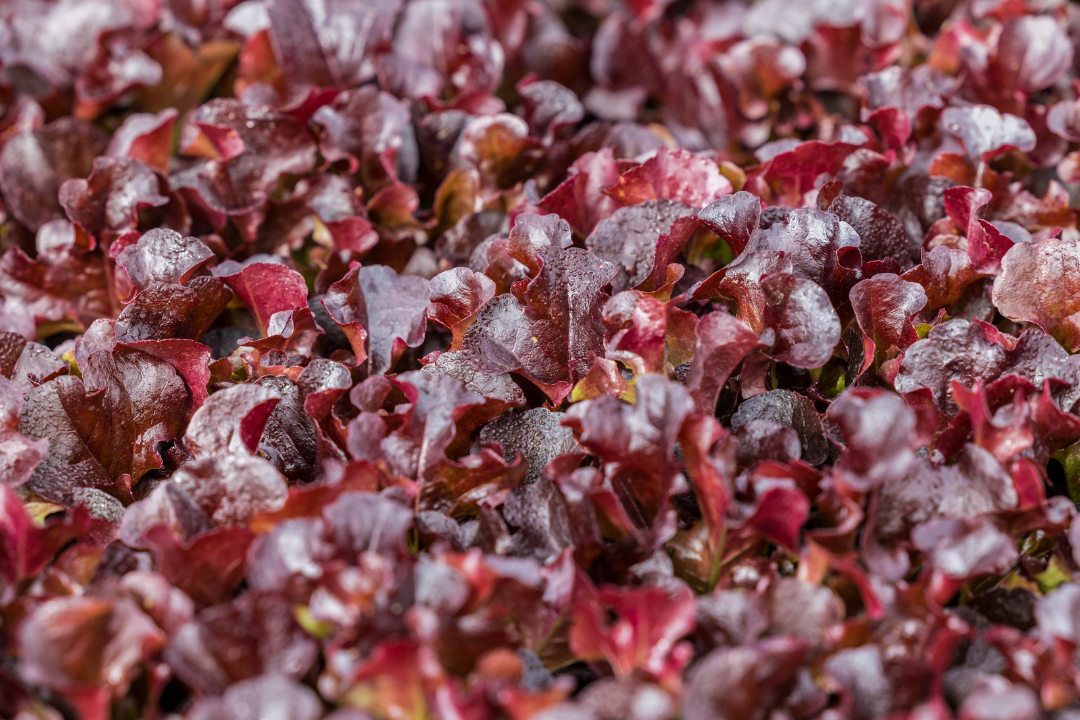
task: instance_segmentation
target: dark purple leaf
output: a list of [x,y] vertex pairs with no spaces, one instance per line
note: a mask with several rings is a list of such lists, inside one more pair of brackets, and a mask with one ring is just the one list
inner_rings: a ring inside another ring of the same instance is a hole
[[358,364],[367,359],[371,374],[384,374],[390,371],[406,348],[419,346],[424,338],[429,300],[428,282],[421,277],[400,275],[391,268],[379,265],[354,267],[341,281],[331,286],[323,302],[334,321],[342,327],[350,341]]
[[862,198],[840,195],[830,205],[827,209],[841,220],[852,226],[861,238],[860,251],[864,262],[876,260],[894,259],[902,270],[907,270],[913,265],[907,232],[898,218],[893,214],[869,201]]
[[609,218],[601,221],[586,239],[586,246],[598,257],[615,265],[619,270],[612,283],[613,292],[620,292],[637,286],[644,282],[653,269],[657,254],[657,243],[661,236],[674,232],[674,225],[694,216],[692,209],[675,200],[651,200],[621,208]]
[[377,552],[387,554],[403,553],[407,551],[407,533],[413,521],[413,514],[409,509],[382,496],[372,493],[354,493],[345,493],[323,509],[322,514],[329,530],[328,539],[332,541],[338,552],[344,553],[346,558],[353,558],[364,552]]
[[1057,388],[1056,397],[1063,405],[1071,407],[1074,402],[1076,370],[1060,345],[1038,330],[1027,330],[1010,350],[1004,343],[1004,339],[992,326],[979,322],[969,323],[964,320],[951,320],[931,330],[927,337],[911,346],[905,354],[895,382],[895,389],[900,393],[928,392],[936,407],[949,417],[956,413],[956,405],[951,396],[951,383],[956,380],[965,387],[971,387],[977,379],[988,383],[1010,372],[1025,378],[1037,389],[1048,379]]
[[890,660],[881,646],[873,642],[837,652],[828,658],[823,665],[824,671],[842,688],[852,720],[868,720],[887,716],[896,711],[902,710],[907,692],[906,684],[925,682],[918,672],[905,671],[903,659]]
[[744,424],[757,420],[766,420],[796,429],[802,449],[802,459],[811,464],[820,464],[827,458],[828,444],[823,431],[820,418],[813,405],[806,397],[787,390],[773,390],[744,401],[731,419],[732,429],[737,430]]
[[99,157],[94,160],[92,171],[87,179],[75,178],[65,181],[59,190],[59,199],[68,218],[85,232],[106,244],[125,233],[136,229],[139,221],[138,213],[142,208],[165,206],[170,200],[159,192],[159,177],[149,166],[136,159]]
[[520,413],[504,414],[484,426],[477,438],[479,442],[494,442],[501,446],[505,458],[511,459],[519,452],[529,465],[525,479],[528,484],[541,479],[541,471],[548,462],[558,455],[578,451],[572,431],[560,424],[565,415],[542,408],[536,408]]
[[543,265],[537,277],[515,286],[515,294],[498,296],[485,305],[465,335],[462,350],[465,357],[483,371],[492,374],[520,372],[544,390],[553,402],[560,402],[576,382],[587,374],[594,356],[603,353],[604,329],[600,311],[608,297],[601,291],[616,275],[615,267],[578,248],[562,248],[553,245],[547,247],[539,257]]
[[727,242],[734,255],[740,255],[758,231],[761,208],[760,200],[748,192],[740,191],[732,195],[724,197],[710,204],[701,210],[698,215],[703,224]]
[[276,392],[281,398],[267,419],[258,448],[258,453],[269,461],[290,482],[306,483],[315,479],[318,453],[315,424],[305,409],[305,400],[299,386],[287,377],[279,376],[268,376],[260,379],[259,384]]
[[194,237],[184,237],[174,231],[166,229],[152,229],[141,236],[137,242],[124,248],[117,257],[117,264],[123,267],[138,289],[143,290],[155,284],[185,284],[198,267],[214,255],[202,241]]
[[201,340],[204,334],[232,299],[232,292],[220,278],[204,276],[191,279],[186,286],[171,284],[156,284],[139,293],[131,303],[127,305],[117,318],[114,328],[117,341],[123,343],[174,338]]
[[738,462],[740,467],[749,467],[760,461],[773,461],[784,463],[801,458],[801,445],[798,434],[794,429],[769,420],[752,420],[739,426],[736,432]]
[[850,301],[863,336],[864,354],[878,353],[882,359],[891,348],[905,350],[920,338],[912,324],[912,319],[926,304],[926,293],[919,284],[907,281],[892,273],[882,273],[857,283],[850,291]]
[[765,330],[774,334],[769,352],[774,359],[800,368],[816,368],[825,364],[832,355],[833,349],[840,339],[840,321],[825,291],[814,282],[785,273],[767,276],[760,283],[765,298],[764,315]]
[[770,634],[797,638],[819,648],[825,641],[829,630],[843,622],[845,615],[845,608],[839,596],[830,588],[792,578],[777,578],[767,589],[764,599],[771,621]]
[[267,419],[280,399],[273,390],[255,384],[240,384],[214,393],[193,416],[188,424],[184,437],[185,446],[197,457],[224,457],[245,449],[255,453]]

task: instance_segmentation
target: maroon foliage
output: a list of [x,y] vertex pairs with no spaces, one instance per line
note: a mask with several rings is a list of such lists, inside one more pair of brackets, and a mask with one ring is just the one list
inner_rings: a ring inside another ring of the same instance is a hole
[[10,0],[0,3],[0,717],[177,720],[713,720],[1072,720],[1080,704],[1080,324],[1080,5],[1056,0],[558,0]]

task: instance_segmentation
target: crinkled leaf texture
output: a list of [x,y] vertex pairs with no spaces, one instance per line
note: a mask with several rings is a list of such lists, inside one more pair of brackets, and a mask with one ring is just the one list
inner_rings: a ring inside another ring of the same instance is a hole
[[399,275],[391,268],[384,266],[363,266],[354,268],[341,280],[331,286],[323,302],[334,321],[340,325],[352,346],[357,363],[367,360],[372,374],[383,374],[390,370],[406,347],[415,347],[423,341],[429,298],[428,283],[419,278]]
[[0,717],[354,720],[1074,720],[1080,700],[1080,211],[1080,4],[1013,0],[679,0],[219,0],[8,0],[0,15]]
[[1072,352],[1080,343],[1080,247],[1080,241],[1052,238],[1037,245],[1019,243],[1010,248],[1002,260],[1002,273],[994,280],[993,291],[994,303],[1001,313],[1010,319],[1035,323]]
[[[515,283],[513,293],[496,296],[484,306],[465,335],[462,347],[463,355],[488,374],[519,372],[545,391],[554,403],[561,401],[577,381],[586,375],[592,363],[591,358],[603,352],[604,327],[601,317],[601,309],[608,296],[602,290],[616,275],[616,268],[582,249],[551,244],[533,256],[539,269],[535,277]],[[531,260],[528,249],[518,252],[522,260]]]

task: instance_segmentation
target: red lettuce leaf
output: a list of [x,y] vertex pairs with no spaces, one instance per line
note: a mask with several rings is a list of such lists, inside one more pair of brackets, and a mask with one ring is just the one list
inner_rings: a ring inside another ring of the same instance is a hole
[[172,634],[164,651],[164,659],[179,678],[189,685],[206,694],[221,694],[233,682],[270,673],[275,673],[295,678],[304,674],[319,653],[316,641],[304,631],[294,618],[291,604],[283,596],[254,591],[246,593],[226,604],[205,608],[191,621]]
[[52,518],[42,526],[33,521],[17,495],[7,484],[0,485],[0,547],[3,551],[0,555],[0,601],[7,605],[14,600],[20,583],[39,574],[63,546],[86,532],[90,526],[90,519],[85,510],[77,510],[63,518]]
[[313,120],[324,128],[319,147],[323,157],[332,162],[348,160],[350,172],[358,172],[363,185],[369,192],[373,192],[387,183],[394,175],[396,158],[408,140],[405,129],[409,127],[409,114],[405,105],[388,93],[379,91],[375,86],[370,85],[342,93],[330,104],[316,110]]
[[333,319],[345,332],[353,349],[357,364],[367,361],[371,374],[384,374],[390,371],[407,347],[416,347],[423,341],[429,304],[429,285],[423,278],[400,275],[391,268],[379,265],[355,267],[341,280],[331,286],[323,302]]
[[[228,687],[220,698],[205,698],[197,702],[187,714],[194,720],[217,720],[258,718],[270,712],[283,712],[296,720],[318,720],[323,714],[322,704],[314,691],[307,687],[282,675],[268,674],[240,681]],[[368,720],[363,713],[346,710],[336,714],[354,720]]]
[[802,459],[811,464],[820,464],[827,458],[828,444],[823,431],[820,418],[811,401],[804,396],[788,390],[773,390],[744,401],[731,419],[732,430],[737,430],[746,423],[757,420],[768,420],[796,430],[802,449]]
[[236,272],[221,277],[236,293],[252,313],[261,332],[265,335],[271,318],[275,313],[307,307],[307,286],[302,276],[284,264],[257,262],[248,265]]
[[166,229],[152,229],[139,237],[138,241],[123,248],[116,257],[117,264],[123,267],[139,291],[157,284],[185,284],[202,264],[213,257],[213,252],[196,237],[184,237],[174,231]]
[[553,412],[543,408],[534,408],[521,413],[503,414],[484,425],[476,439],[482,443],[497,443],[501,447],[503,456],[509,459],[519,453],[529,465],[524,482],[533,483],[540,479],[543,468],[558,455],[578,451],[578,447],[574,440],[572,431],[560,424],[564,417],[563,413]]
[[785,272],[820,285],[834,306],[859,278],[861,259],[858,249],[860,239],[853,229],[830,214],[811,209],[799,209],[784,215],[782,220],[754,234],[743,252],[729,265],[704,282],[695,292],[695,297],[724,296],[738,303],[738,316],[759,333],[764,330],[765,294],[760,282],[768,275]]
[[920,435],[916,413],[895,394],[877,390],[855,388],[846,391],[831,404],[827,413],[827,420],[838,430],[843,442],[843,449],[836,467],[846,484],[860,491],[864,491],[892,480],[902,478],[915,460],[915,452],[924,440]]
[[760,283],[765,300],[763,321],[766,327],[766,335],[771,331],[773,338],[768,352],[776,360],[795,367],[816,368],[825,364],[832,355],[833,349],[840,339],[841,330],[840,321],[825,291],[814,282],[785,273],[767,276]]
[[662,146],[653,157],[642,164],[623,173],[616,184],[603,192],[625,205],[635,205],[651,200],[672,200],[693,208],[700,208],[722,196],[732,192],[731,182],[720,173],[715,162],[683,150],[672,150]]
[[1067,350],[1074,351],[1080,343],[1080,328],[1076,314],[1080,309],[1080,286],[1075,285],[1076,274],[1073,270],[1080,261],[1077,241],[1052,238],[1036,245],[1019,243],[1011,247],[1002,260],[1002,273],[994,280],[993,293],[994,303],[1001,313],[1010,319],[1035,323],[1061,343]]
[[864,262],[890,259],[895,260],[902,270],[907,270],[913,265],[908,235],[900,220],[892,213],[863,198],[840,195],[833,200],[827,209],[841,220],[852,226],[861,238],[860,251]]
[[453,351],[460,350],[464,334],[480,310],[495,294],[495,284],[487,276],[473,272],[467,268],[455,268],[435,276],[430,282],[430,308],[428,312],[429,318],[452,331],[453,337],[449,350]]
[[695,404],[695,412],[710,416],[715,410],[718,397],[728,379],[749,352],[761,346],[757,336],[739,320],[723,313],[712,313],[697,323],[694,356],[686,383]]
[[879,364],[893,348],[903,351],[919,340],[919,336],[912,323],[912,319],[926,304],[926,294],[922,286],[914,282],[909,282],[894,274],[883,273],[861,281],[852,288],[849,297],[859,327],[862,332],[864,352],[868,358],[873,357]]
[[136,159],[99,157],[94,159],[92,171],[87,179],[75,178],[65,181],[60,188],[58,197],[68,218],[85,232],[107,245],[119,236],[136,229],[139,221],[138,211],[148,207],[159,207],[167,204],[170,199],[161,194],[159,176],[148,166]]
[[114,328],[117,341],[123,343],[181,338],[199,341],[232,299],[232,292],[221,278],[202,276],[189,281],[186,286],[174,284],[156,284],[139,293],[117,318]]
[[565,219],[578,234],[588,237],[599,222],[611,216],[619,207],[619,203],[601,191],[617,183],[621,174],[610,147],[594,152],[586,153],[575,160],[568,171],[568,177],[541,200],[538,206],[548,212],[554,213]]
[[[606,659],[617,675],[624,676],[638,669],[661,679],[667,674],[671,663],[679,664],[678,656],[687,648],[676,643],[693,629],[695,612],[694,596],[686,586],[678,585],[670,592],[658,587],[622,588],[603,586],[597,590],[587,578],[579,576],[576,582],[570,639],[571,648],[580,657],[591,660]],[[608,622],[603,613],[609,607],[617,619]]]
[[553,244],[538,255],[543,265],[536,277],[514,285],[514,295],[500,295],[485,305],[465,335],[462,350],[465,357],[489,374],[520,372],[544,390],[554,403],[560,402],[576,382],[586,375],[592,364],[592,358],[603,352],[604,329],[600,311],[608,296],[601,291],[616,275],[615,267],[578,248],[561,248]]
[[126,157],[143,162],[150,167],[161,172],[167,172],[174,126],[179,113],[174,109],[168,108],[156,114],[136,113],[129,115],[113,135],[106,150],[107,155],[113,157]]
[[866,554],[872,570],[888,577],[907,570],[908,559],[900,549],[911,540],[911,531],[918,525],[934,518],[954,519],[973,518],[985,513],[1014,509],[1018,503],[1018,497],[1011,478],[989,453],[973,445],[966,445],[955,465],[935,465],[925,459],[917,460],[905,476],[886,482],[882,487],[868,518],[866,534],[872,545]]
[[966,107],[954,107],[946,109],[942,114],[941,121],[943,129],[958,138],[963,144],[969,161],[975,166],[988,161],[1001,152],[1014,148],[1024,151],[1034,150],[1036,140],[1034,132],[1025,120],[1007,113],[1002,113],[990,106],[977,105]]
[[107,599],[87,597],[69,597],[54,599],[39,605],[20,628],[18,643],[27,680],[64,692],[77,692],[101,688],[106,690],[106,698],[113,692],[123,692],[139,671],[139,665],[162,648],[166,640],[164,633],[137,607],[129,600],[112,601]]
[[[44,498],[63,504],[71,502],[75,488],[107,486],[131,470],[135,443],[134,429],[128,423],[111,421],[109,405],[104,393],[87,394],[82,379],[63,375],[30,391],[20,418],[19,431],[30,438],[49,439],[48,453],[29,480],[29,487]],[[166,379],[167,384],[177,391],[183,384],[170,367],[167,373],[162,373],[155,367],[154,373],[166,378],[170,375],[176,380]],[[152,444],[143,447],[144,463],[149,461]],[[182,399],[187,400],[186,388]]]
[[210,101],[188,116],[181,131],[180,150],[186,154],[204,157],[205,161],[173,175],[170,180],[174,189],[185,189],[215,213],[226,215],[243,215],[265,204],[284,174],[304,174],[314,168],[317,145],[308,129],[289,116],[265,106],[246,106],[238,100],[221,98]]
[[61,374],[67,374],[68,366],[64,361],[46,347],[9,332],[0,332],[0,375],[10,380],[24,392],[31,390],[34,386],[44,383]]
[[0,446],[5,451],[0,459],[0,485],[16,488],[28,481],[34,470],[48,452],[49,442],[45,439],[31,439],[19,431],[19,418],[24,404],[23,389],[4,377],[0,377]]
[[0,152],[0,187],[7,209],[23,224],[34,232],[47,222],[63,217],[63,210],[58,196],[61,187],[66,180],[90,175],[95,157],[104,151],[107,138],[102,131],[86,122],[72,117],[64,117],[38,129],[18,134],[7,141]]
[[586,239],[586,247],[599,258],[615,265],[619,270],[612,282],[613,292],[620,292],[642,285],[650,275],[658,259],[658,241],[669,234],[674,235],[678,233],[677,227],[687,223],[694,226],[692,209],[679,202],[671,200],[647,200],[640,203],[621,208],[613,213],[611,217],[601,221]]
[[777,637],[741,646],[717,649],[707,655],[695,665],[689,676],[686,695],[683,701],[682,714],[688,720],[703,720],[707,718],[721,718],[728,720],[758,716],[782,705],[789,695],[796,691],[801,664],[808,649],[806,643],[795,638]]
[[645,528],[665,507],[666,499],[682,478],[674,454],[675,445],[684,420],[693,408],[691,396],[680,386],[657,375],[645,375],[636,381],[636,404],[630,405],[610,396],[601,397],[571,406],[563,423],[572,428],[579,445],[604,460],[604,472],[631,494],[640,509],[634,511],[645,516],[638,519]]

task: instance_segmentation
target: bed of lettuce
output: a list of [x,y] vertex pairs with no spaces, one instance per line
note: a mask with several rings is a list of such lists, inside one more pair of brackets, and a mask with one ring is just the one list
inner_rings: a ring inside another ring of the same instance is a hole
[[1056,0],[173,0],[9,0],[0,9],[0,716],[22,720],[318,720],[1076,720],[1080,714],[1080,357],[1080,51],[1080,6]]

